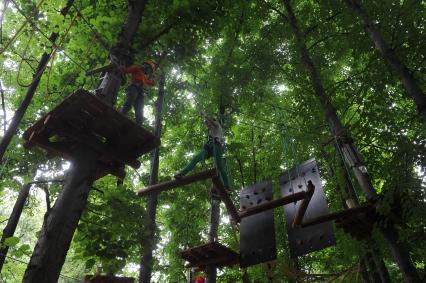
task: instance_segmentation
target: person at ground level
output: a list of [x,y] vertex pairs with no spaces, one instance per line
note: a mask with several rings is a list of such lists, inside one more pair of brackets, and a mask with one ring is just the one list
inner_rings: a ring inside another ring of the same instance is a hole
[[143,121],[144,96],[144,92],[147,87],[155,86],[156,82],[154,77],[156,66],[154,62],[150,60],[146,60],[148,61],[143,62],[141,66],[132,66],[128,68],[123,68],[122,72],[125,74],[132,74],[130,85],[126,88],[126,96],[125,101],[121,110],[121,113],[126,114],[129,112],[132,106],[134,107],[136,123],[140,126]]
[[208,139],[204,145],[201,151],[195,155],[193,157],[186,167],[184,168],[174,176],[176,179],[180,179],[194,169],[196,164],[211,157],[214,157],[214,161],[215,167],[219,175],[226,190],[230,190],[228,177],[223,165],[222,158],[224,146],[224,141],[223,130],[221,125],[215,118],[207,117],[205,120],[205,124],[209,130]]

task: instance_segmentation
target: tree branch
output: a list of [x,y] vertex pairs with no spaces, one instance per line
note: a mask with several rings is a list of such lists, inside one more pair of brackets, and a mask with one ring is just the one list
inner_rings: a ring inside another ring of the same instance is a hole
[[304,35],[305,36],[306,36],[319,26],[321,24],[325,22],[328,22],[332,20],[336,17],[342,13],[342,11],[337,11],[337,12],[328,17],[322,22],[317,22],[316,24],[309,27],[305,30]]

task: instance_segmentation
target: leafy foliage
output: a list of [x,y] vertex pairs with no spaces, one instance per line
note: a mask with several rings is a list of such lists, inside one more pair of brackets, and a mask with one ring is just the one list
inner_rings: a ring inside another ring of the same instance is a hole
[[[316,158],[320,165],[330,210],[338,211],[347,195],[343,192],[345,168],[341,167],[324,113],[313,93],[310,81],[300,56],[281,1],[276,0],[254,1],[168,1],[154,0],[148,2],[133,46],[136,63],[166,53],[161,69],[167,74],[159,179],[163,182],[184,166],[189,159],[205,142],[206,131],[202,123],[202,114],[218,114],[223,105],[227,139],[226,164],[234,187],[233,200],[238,203],[238,190],[257,181],[270,177],[276,179],[285,170],[309,158]],[[342,2],[293,0],[292,4],[314,63],[320,71],[321,80],[345,127],[349,129],[364,158],[375,188],[380,194],[380,213],[385,224],[395,220],[401,237],[407,242],[413,260],[424,279],[426,242],[425,201],[426,133],[425,126],[399,80],[386,64],[363,29],[357,17]],[[108,48],[113,46],[126,14],[127,1],[85,0],[77,1],[69,16],[64,19],[57,11],[66,1],[44,0],[38,8],[34,2],[16,1],[23,13],[31,19],[31,26],[10,2],[3,21],[0,50],[1,80],[4,90],[8,121],[21,102],[41,54],[53,48],[57,49],[42,77],[41,83],[0,168],[0,220],[3,228],[17,191],[31,178],[33,168],[38,168],[36,179],[54,179],[62,175],[66,164],[63,160],[48,160],[41,150],[26,150],[21,139],[23,131],[77,88],[96,89],[99,83],[98,78],[86,76],[86,71],[108,63]],[[89,203],[76,232],[63,273],[80,278],[84,273],[95,273],[98,266],[107,272],[137,276],[144,230],[145,200],[135,197],[134,192],[147,184],[149,173],[149,155],[140,158],[144,166],[137,170],[128,169],[124,185],[117,186],[115,178],[106,177],[96,182],[89,196]],[[153,282],[183,282],[186,272],[184,263],[177,255],[178,251],[207,241],[210,184],[202,183],[160,194],[157,216],[158,229]],[[425,4],[421,1],[386,1],[362,1],[363,7],[374,20],[383,36],[425,90]],[[337,246],[305,256],[298,261],[302,271],[308,273],[336,273],[346,271],[347,278],[358,278],[357,269],[352,269],[367,248],[365,243],[353,240],[347,235],[336,229]],[[44,210],[44,196],[32,196],[21,223],[39,217],[26,227],[21,224],[15,237],[8,239],[6,244],[13,247],[13,257],[25,259],[33,246]],[[289,257],[282,210],[276,210],[277,243],[279,258],[273,273],[277,281],[290,279],[289,271],[294,271],[294,263]],[[238,245],[223,206],[219,240],[236,250]],[[401,280],[386,245],[382,244],[381,235],[374,234],[394,282]],[[237,268],[226,268],[219,272],[218,282],[238,282],[242,274]],[[152,126],[156,89],[151,89],[146,107],[147,127]],[[2,276],[18,282],[24,268],[12,266],[8,259],[8,269],[3,269]],[[262,265],[249,268],[250,279],[267,282],[266,268]],[[55,31],[59,33],[58,46],[52,46],[45,36]],[[49,187],[52,202],[60,187],[56,184]],[[283,141],[294,145],[295,151],[283,150]],[[208,159],[201,167],[208,168],[213,165]],[[352,175],[359,198],[364,199]],[[117,107],[123,103],[123,95],[119,95]]]

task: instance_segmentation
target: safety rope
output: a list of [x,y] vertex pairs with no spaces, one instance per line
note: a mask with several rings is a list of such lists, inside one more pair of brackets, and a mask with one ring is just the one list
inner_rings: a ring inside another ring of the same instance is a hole
[[[18,70],[17,74],[16,79],[17,84],[22,87],[28,87],[28,86],[24,84],[19,81],[22,67],[22,63],[25,61],[24,58],[25,57],[22,57],[18,66]],[[33,28],[31,33],[24,48],[23,54],[27,54],[28,49],[34,35],[34,28]],[[30,64],[28,63],[27,63],[28,65]]]
[[[30,18],[25,18],[25,20],[23,24],[21,26],[16,32],[14,35],[5,45],[0,51],[0,55],[2,55],[8,48],[19,36],[22,32],[26,25],[30,22]],[[41,0],[36,6],[36,10],[37,9],[42,5],[45,0]]]
[[[76,14],[73,18],[70,24],[64,34],[61,38],[59,44],[53,44],[53,49],[50,56],[48,60],[40,70],[39,72],[35,74],[31,82],[32,83],[30,83],[26,85],[20,84],[20,86],[24,87],[28,87],[41,77],[49,62],[55,55],[57,51],[61,46],[63,42],[68,34],[71,28],[74,24],[77,18],[78,18],[78,14]],[[18,77],[20,73],[20,70],[18,70]],[[51,65],[52,67],[52,62]]]
[[340,147],[340,144],[335,134],[333,134],[333,138],[335,142],[337,150],[337,153],[340,157],[340,159],[343,164],[344,169],[348,177],[351,187],[352,187],[356,197],[358,198],[357,193],[356,193],[354,184],[351,177],[350,171],[345,161],[345,157]]

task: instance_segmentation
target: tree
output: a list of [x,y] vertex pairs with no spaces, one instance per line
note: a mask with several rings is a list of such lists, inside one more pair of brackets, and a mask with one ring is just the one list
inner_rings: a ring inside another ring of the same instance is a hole
[[[74,233],[82,212],[86,206],[87,198],[91,188],[97,166],[97,153],[81,145],[75,152],[72,167],[68,174],[67,179],[54,205],[51,210],[46,216],[40,235],[29,264],[25,273],[24,282],[55,282],[57,281]],[[146,2],[142,1],[137,3],[129,2],[128,13],[127,19],[119,36],[116,52],[126,52],[130,47],[131,42],[135,34],[143,12]],[[104,90],[109,95],[104,99],[111,105],[122,81],[119,80],[108,81]],[[113,54],[120,58],[123,54]]]
[[[299,28],[289,0],[282,0],[288,14],[290,24],[295,35],[297,45],[303,61],[310,76],[315,93],[323,108],[330,125],[331,130],[333,135],[344,135],[343,142],[341,150],[345,153],[346,160],[351,167],[364,193],[369,200],[376,198],[376,194],[369,176],[366,171],[359,153],[353,142],[349,132],[344,129],[338,117],[335,109],[332,105],[325,92],[316,69],[310,57]],[[406,248],[398,239],[397,231],[390,225],[386,228],[382,227],[381,231],[383,235],[388,242],[395,259],[399,266],[407,282],[420,282],[420,279],[408,252]]]

